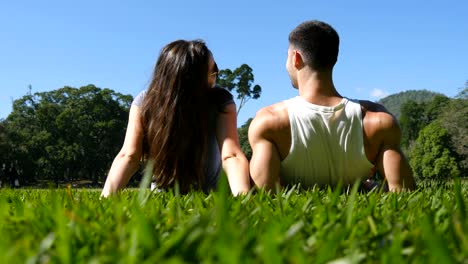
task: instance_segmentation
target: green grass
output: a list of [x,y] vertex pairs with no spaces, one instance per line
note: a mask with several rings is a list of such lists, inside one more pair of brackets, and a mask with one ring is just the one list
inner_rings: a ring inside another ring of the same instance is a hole
[[99,200],[100,191],[94,190],[73,190],[68,189],[50,190],[0,190],[0,263],[162,263],[178,263],[182,262],[211,263],[323,263],[337,261],[334,263],[468,263],[468,228],[467,213],[468,183],[458,184],[428,185],[415,192],[397,194],[376,192],[358,193],[355,189],[349,194],[331,190],[317,190],[299,191],[293,188],[273,194],[260,192],[239,197],[229,196],[224,185],[219,192],[208,194],[195,192],[185,195],[170,191],[165,193],[153,193],[148,190],[126,190],[109,199]]

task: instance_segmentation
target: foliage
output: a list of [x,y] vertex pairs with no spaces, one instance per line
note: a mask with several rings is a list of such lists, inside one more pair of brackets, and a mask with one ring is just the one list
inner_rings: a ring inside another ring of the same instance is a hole
[[248,160],[250,160],[252,156],[252,151],[248,138],[248,131],[250,124],[253,119],[254,118],[249,118],[239,129],[238,127],[238,132],[240,145],[243,152],[246,156]]
[[258,99],[261,94],[261,87],[257,84],[252,87],[254,80],[253,70],[248,64],[243,64],[232,72],[230,69],[219,70],[219,76],[217,82],[220,86],[232,91],[234,90],[237,95],[237,99],[240,100],[237,110],[237,115],[244,105],[251,99]]
[[468,99],[468,81],[466,81],[464,87],[462,88],[460,88],[460,90],[456,97],[458,99]]
[[438,118],[442,113],[445,107],[450,103],[449,97],[438,95],[433,96],[431,101],[424,102],[418,103],[415,101],[410,100],[402,104],[401,109],[400,123],[402,131],[402,144],[403,148],[408,148],[414,140],[416,140],[420,130]]
[[[418,171],[422,167],[426,167],[427,173],[418,172],[428,177],[436,177],[443,178],[450,177],[450,173],[445,168],[443,174],[433,170],[429,173],[436,163],[432,163],[438,158],[439,168],[445,167],[446,168],[451,167],[454,174],[458,174],[455,169],[455,166],[461,175],[465,175],[468,171],[468,151],[467,147],[468,139],[468,100],[464,89],[456,97],[451,99],[444,96],[436,95],[429,101],[418,103],[414,101],[408,101],[402,105],[400,123],[402,131],[402,145],[403,149],[409,149],[413,152],[410,154],[411,163]],[[437,132],[439,137],[443,138],[443,140],[435,140],[427,137],[428,133],[435,137],[437,135],[428,131],[440,128],[444,129]],[[421,131],[429,125],[433,125],[422,134],[427,138],[421,138]],[[421,162],[422,156],[427,163],[423,165]],[[416,139],[420,142],[414,147]],[[427,145],[432,143],[432,149]],[[451,163],[456,162],[456,166]],[[424,150],[423,145],[426,146]]]
[[4,164],[8,157],[9,149],[8,140],[5,129],[5,120],[1,119],[0,120],[0,180],[1,184],[0,185],[3,185],[6,181],[5,172],[3,168],[3,164]]
[[466,95],[466,88],[465,91],[461,91],[459,95],[455,99],[451,100],[447,106],[443,110],[441,114],[438,119],[442,127],[446,129],[449,134],[451,138],[451,145],[453,149],[457,154],[459,158],[458,164],[460,165],[462,171],[461,174],[464,175],[468,175],[468,98]]
[[391,113],[398,119],[400,119],[401,111],[401,107],[405,102],[409,101],[413,101],[417,103],[427,102],[432,100],[435,95],[444,96],[443,94],[437,93],[431,91],[425,90],[410,90],[391,95],[381,99],[377,102],[385,106],[387,110]]
[[410,163],[416,177],[421,178],[426,178],[439,179],[456,177],[460,172],[457,163],[457,158],[456,153],[452,150],[450,142],[450,136],[447,131],[437,122],[433,122],[420,131],[419,136],[411,150],[410,155]]
[[99,199],[99,191],[85,190],[1,190],[0,195],[0,263],[187,263],[329,263],[333,261],[337,263],[463,263],[468,257],[468,224],[467,217],[468,183],[457,183],[439,186],[429,185],[415,192],[398,194],[377,192],[359,193],[356,188],[349,195],[339,191],[314,189],[305,191],[294,189],[284,190],[274,195],[260,192],[232,198],[224,192],[206,194],[195,192],[180,196],[176,191],[152,193],[144,189],[139,191],[127,190],[109,199]]
[[401,145],[402,143],[403,148],[407,148],[417,137],[421,129],[428,124],[426,120],[422,119],[424,111],[424,106],[422,103],[420,104],[414,101],[408,101],[401,105],[401,112],[400,123],[402,134]]
[[[6,160],[7,156],[6,155],[8,151],[7,148],[8,147],[7,143],[8,141],[5,129],[5,120],[1,119],[0,120],[0,161],[2,161]],[[2,162],[0,162],[0,166],[2,166]],[[1,167],[0,169],[1,171]]]
[[122,144],[128,117],[128,110],[133,97],[120,94],[108,89],[100,89],[91,84],[80,88],[64,87],[57,90],[32,94],[30,93],[15,101],[13,105],[13,110],[6,120],[5,127],[10,150],[7,160],[16,167],[23,169],[22,176],[24,181],[32,181],[47,175],[49,180],[62,181],[79,177],[91,180],[96,183],[99,179],[105,175],[105,171]]
[[436,95],[429,101],[425,103],[426,107],[425,108],[425,118],[428,122],[432,122],[432,121],[437,119],[442,113],[443,112],[445,107],[450,103],[451,99],[445,96],[437,95]]

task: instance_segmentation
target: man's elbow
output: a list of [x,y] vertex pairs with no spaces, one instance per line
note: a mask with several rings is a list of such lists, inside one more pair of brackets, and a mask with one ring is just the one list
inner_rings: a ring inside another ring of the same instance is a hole
[[406,178],[402,181],[397,183],[394,183],[388,182],[388,191],[392,192],[396,192],[398,193],[402,191],[414,191],[416,188],[416,184],[413,178]]
[[255,186],[260,189],[270,190],[274,189],[274,184],[270,184],[270,183],[267,176],[257,172],[256,171],[251,169],[251,178]]

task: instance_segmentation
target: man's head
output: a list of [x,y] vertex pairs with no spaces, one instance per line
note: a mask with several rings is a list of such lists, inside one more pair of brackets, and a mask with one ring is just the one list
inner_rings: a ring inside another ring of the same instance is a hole
[[[331,71],[333,68],[337,60],[339,48],[339,37],[337,33],[329,24],[315,20],[304,22],[297,26],[289,35],[289,40],[288,61],[292,55],[296,56],[295,53],[298,53],[301,59],[303,66],[309,66],[313,71],[322,72]],[[291,74],[289,66],[287,63],[288,72]]]

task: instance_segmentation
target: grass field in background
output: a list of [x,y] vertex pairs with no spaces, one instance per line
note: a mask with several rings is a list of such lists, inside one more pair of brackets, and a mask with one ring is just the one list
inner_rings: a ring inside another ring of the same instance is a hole
[[41,190],[28,189],[16,190],[0,189],[0,263],[162,263],[194,262],[199,263],[402,263],[468,263],[468,222],[467,218],[468,182],[451,184],[428,184],[413,192],[397,194],[377,192],[359,193],[355,187],[348,195],[338,190],[298,190],[294,188],[272,194],[258,192],[239,197],[230,197],[224,185],[219,192],[208,194],[195,192],[180,196],[177,192],[153,193],[146,189],[125,190],[118,195],[108,199],[99,200],[100,190],[73,189]]

